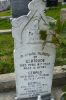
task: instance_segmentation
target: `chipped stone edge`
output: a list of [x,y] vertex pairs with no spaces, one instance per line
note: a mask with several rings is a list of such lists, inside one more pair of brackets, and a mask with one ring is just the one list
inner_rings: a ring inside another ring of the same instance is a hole
[[[8,74],[1,74],[0,77],[0,92],[5,92],[9,91],[14,90],[16,89],[15,80],[16,80],[15,73],[10,73]],[[53,83],[53,87],[61,86],[66,85],[66,65],[62,66],[58,66],[54,68],[54,72]]]

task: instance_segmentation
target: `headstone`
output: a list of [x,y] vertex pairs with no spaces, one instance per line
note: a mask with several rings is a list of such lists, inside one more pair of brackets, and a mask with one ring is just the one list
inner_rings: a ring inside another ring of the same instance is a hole
[[[16,93],[17,99],[32,100],[37,100],[37,97],[40,95],[42,99],[43,100],[51,100],[47,98],[50,97],[51,91],[52,82],[53,74],[53,70],[55,59],[55,55],[56,49],[55,51],[55,46],[52,42],[51,44],[50,42],[52,40],[52,36],[51,32],[48,27],[49,23],[50,22],[54,22],[55,20],[50,17],[45,16],[44,12],[45,8],[45,5],[43,1],[41,0],[32,0],[29,4],[28,6],[30,11],[27,15],[21,16],[17,18],[13,18],[12,21],[12,33],[14,40],[14,62],[16,77]],[[46,40],[47,41],[49,41],[49,43],[47,42],[46,43],[43,47],[43,45],[45,41],[40,38],[40,31],[47,31],[47,35]]]
[[66,0],[64,0],[64,3],[66,3]]
[[57,6],[58,2],[58,0],[46,0],[46,6],[49,7]]
[[10,1],[6,0],[0,0],[0,11],[3,11],[8,9],[10,5]]
[[28,3],[32,0],[11,0],[12,11],[12,15],[14,18],[17,17],[24,15],[26,15],[27,14],[29,10],[28,9]]
[[58,3],[62,3],[64,1],[62,0],[58,0]]

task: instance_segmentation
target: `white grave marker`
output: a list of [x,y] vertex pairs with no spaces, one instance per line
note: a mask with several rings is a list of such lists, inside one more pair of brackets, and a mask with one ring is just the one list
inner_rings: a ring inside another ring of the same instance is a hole
[[40,30],[47,30],[47,41],[51,41],[52,37],[52,36],[49,30],[48,26],[49,22],[53,22],[54,20],[52,18],[45,16],[44,12],[45,8],[45,5],[43,1],[41,0],[33,0],[33,1],[29,3],[28,7],[30,11],[28,14],[29,15],[22,16],[18,18],[14,18],[12,21],[12,34],[14,38],[14,61],[16,77],[16,86],[17,98],[24,98],[37,97],[39,95],[43,96],[44,95],[51,94],[52,79],[53,75],[53,68],[55,60],[55,48],[54,44],[50,43],[46,43],[43,49],[43,43],[44,41],[40,39],[40,35],[39,34]]

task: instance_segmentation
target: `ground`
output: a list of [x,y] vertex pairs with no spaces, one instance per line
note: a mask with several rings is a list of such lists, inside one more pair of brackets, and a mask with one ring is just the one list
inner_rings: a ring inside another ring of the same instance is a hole
[[11,14],[11,10],[7,10],[7,11],[0,12],[0,17],[5,16],[10,16]]
[[[14,50],[13,46],[14,48],[13,43],[14,45],[13,40],[11,33],[7,33],[9,34],[3,34],[5,35],[0,34],[0,74],[5,73],[13,72],[14,70],[13,65],[14,67],[13,62],[13,48]],[[64,46],[61,48],[57,48],[57,52],[56,61],[55,65],[62,65],[66,64],[66,47]],[[60,17],[60,9],[64,7],[66,8],[66,5],[63,6],[59,5],[58,8],[55,8],[51,9],[50,7],[50,9],[46,11],[46,15],[50,16],[58,20]],[[1,93],[0,94],[0,100],[13,100],[15,96],[15,91],[11,91],[13,92]],[[11,28],[11,25],[9,20],[0,20],[0,29],[7,29]],[[10,16],[11,14],[10,10],[2,12],[1,11],[0,16]],[[63,91],[66,91],[66,86],[64,86],[63,89]],[[66,96],[65,99],[66,100]]]
[[[0,52],[0,73],[6,73],[13,72],[14,71],[13,64],[13,43],[14,45],[13,40],[11,33],[9,34],[3,34],[5,35],[0,34],[0,49],[1,47]],[[66,46],[62,45],[64,46],[56,49],[57,51],[56,56],[57,54],[56,59],[55,65],[65,65],[66,63]],[[46,15],[50,16],[58,20],[59,20],[60,16],[60,12],[61,8],[65,7],[66,9],[66,5],[61,6],[60,4],[57,8],[51,8],[46,11]],[[4,20],[0,20],[0,29],[7,29],[11,28],[11,24],[9,20],[5,19]],[[3,16],[11,15],[10,10],[2,12],[1,11],[0,16],[4,15]],[[66,32],[64,33],[65,35],[66,37]],[[66,28],[66,23],[65,26]],[[65,42],[66,44],[66,41]],[[8,67],[5,67],[6,66]]]
[[0,30],[5,29],[11,29],[11,23],[9,19],[0,19]]
[[[10,91],[8,92],[4,93],[6,92],[0,93],[0,100],[15,100],[16,94],[16,92],[14,91]],[[57,87],[53,89],[52,90],[52,95],[55,99],[56,100],[60,100],[59,97],[60,99],[60,95],[62,92],[61,88],[57,88]],[[33,100],[35,99],[30,99]],[[25,100],[24,98],[23,100]],[[64,100],[66,100],[65,98]]]
[[14,45],[12,35],[13,34],[9,33],[7,34],[2,35],[4,34],[0,34],[0,74],[4,73],[8,73],[14,71],[13,68],[14,70],[13,65],[14,67],[13,62],[13,43]]
[[[46,11],[46,15],[49,16],[50,16],[57,20],[58,22],[57,26],[58,28],[58,33],[60,33],[60,29],[62,28],[60,21],[59,23],[60,15],[61,8],[66,8],[66,5],[63,5],[59,4],[58,7],[54,8],[51,8]],[[55,65],[66,65],[66,46],[64,45],[62,45],[62,46],[57,48],[56,51],[56,58]],[[64,41],[65,43],[66,44],[66,21],[63,26],[62,33],[60,34],[62,38],[64,35],[65,39]],[[65,32],[63,32],[64,30]]]

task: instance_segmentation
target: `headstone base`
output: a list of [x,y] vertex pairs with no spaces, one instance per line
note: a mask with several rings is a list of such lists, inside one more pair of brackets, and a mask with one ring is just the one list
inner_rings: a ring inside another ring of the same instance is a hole
[[[47,96],[42,96],[41,99],[39,99],[40,100],[56,100],[50,95],[45,95]],[[26,98],[21,98],[23,99],[15,97],[15,100],[37,100],[39,100],[37,99],[39,98],[38,97]]]

